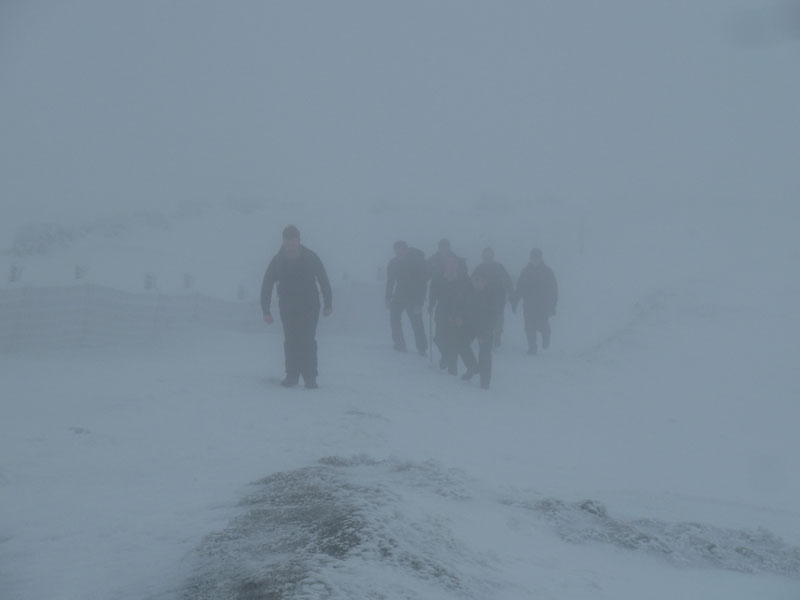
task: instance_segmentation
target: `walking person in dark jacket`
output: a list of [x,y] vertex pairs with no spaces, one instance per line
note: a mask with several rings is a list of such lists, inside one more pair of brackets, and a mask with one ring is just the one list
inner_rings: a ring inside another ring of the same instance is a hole
[[436,329],[434,341],[439,349],[441,357],[439,364],[441,369],[447,369],[451,375],[457,375],[457,362],[462,343],[461,339],[462,335],[461,327],[463,321],[466,299],[471,290],[471,280],[460,271],[458,261],[454,255],[445,259],[442,277],[431,282],[431,286],[437,288],[431,292],[436,299],[435,305],[431,308],[435,310],[435,319]]
[[[462,380],[470,380],[477,372],[480,376],[480,386],[484,389],[488,389],[491,379],[493,334],[498,312],[498,307],[503,300],[501,295],[495,287],[489,285],[480,273],[473,273],[471,280],[472,285],[465,297],[461,327],[461,343],[459,352],[468,370],[462,376]],[[471,348],[472,341],[478,340],[479,353],[477,360]]]
[[442,287],[441,285],[444,274],[445,263],[450,259],[456,260],[458,276],[469,279],[467,264],[465,259],[456,255],[451,249],[450,240],[443,238],[438,243],[438,250],[427,260],[428,270],[428,274],[431,282],[428,297],[428,312],[432,315],[438,302],[437,293]]
[[318,387],[316,379],[318,375],[316,331],[320,310],[320,290],[324,301],[323,315],[328,316],[332,311],[332,291],[324,266],[316,253],[301,245],[299,230],[292,224],[284,229],[282,247],[271,261],[264,276],[261,292],[261,302],[264,320],[268,324],[275,322],[270,311],[273,288],[276,282],[280,316],[284,332],[285,369],[286,375],[280,385],[287,387],[297,385],[302,375],[305,387],[313,389]]
[[501,297],[498,308],[498,313],[496,317],[493,338],[494,347],[499,348],[501,344],[502,333],[504,326],[504,319],[506,300],[510,301],[513,296],[514,290],[513,282],[507,270],[500,262],[496,261],[494,251],[491,247],[486,247],[482,253],[482,262],[475,268],[474,272],[480,275],[490,286],[494,287],[496,291]]
[[427,266],[423,252],[417,248],[409,247],[406,242],[401,240],[394,244],[394,256],[389,262],[387,268],[386,304],[390,311],[390,322],[394,349],[400,352],[406,352],[406,347],[402,324],[402,313],[407,312],[411,323],[417,349],[420,355],[427,356],[427,338],[423,323],[422,314],[428,277]]
[[518,301],[522,300],[526,334],[528,342],[528,354],[537,354],[537,332],[541,334],[542,340],[542,349],[548,349],[551,339],[551,330],[548,318],[555,315],[558,296],[558,288],[555,276],[551,268],[544,264],[541,250],[536,248],[531,251],[529,263],[524,267],[520,275],[512,303],[512,307],[515,312]]
[[459,273],[468,276],[468,269],[466,259],[459,257],[452,251],[450,241],[443,237],[438,243],[438,248],[436,252],[428,258],[427,262],[428,266],[429,276],[432,279],[443,276],[445,260],[449,257],[455,257],[458,262]]

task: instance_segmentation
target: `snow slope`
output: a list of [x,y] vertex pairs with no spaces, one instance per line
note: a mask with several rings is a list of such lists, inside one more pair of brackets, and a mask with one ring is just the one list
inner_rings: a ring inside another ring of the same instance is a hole
[[[739,240],[754,223],[731,211],[723,221],[705,218],[663,214],[654,227],[652,210],[628,214],[626,228],[611,227],[617,216],[581,210],[586,220],[581,229],[566,226],[575,206],[466,207],[453,223],[453,244],[474,263],[481,247],[491,239],[513,274],[524,264],[531,222],[555,224],[536,240],[561,280],[562,296],[550,352],[525,357],[520,316],[508,314],[506,342],[495,358],[491,391],[447,377],[422,357],[392,353],[379,276],[394,237],[405,237],[428,252],[441,234],[434,224],[414,228],[414,210],[399,210],[385,223],[347,233],[315,219],[300,224],[306,244],[319,251],[334,281],[335,313],[320,324],[320,390],[283,390],[272,382],[283,370],[280,330],[259,323],[253,291],[292,211],[271,206],[241,209],[209,204],[195,211],[158,213],[158,218],[112,217],[125,227],[101,227],[108,215],[62,226],[74,236],[38,253],[9,252],[2,260],[23,266],[23,281],[4,284],[0,293],[67,293],[84,284],[116,289],[123,298],[143,294],[140,275],[155,272],[162,297],[181,298],[181,276],[193,272],[199,293],[256,315],[243,327],[191,323],[151,335],[149,315],[120,309],[115,318],[145,339],[105,336],[101,344],[29,344],[0,354],[3,417],[0,421],[0,599],[326,598],[797,598],[800,590],[800,489],[796,366],[800,357],[800,287],[790,268],[799,255],[789,219],[761,214],[758,225],[771,233],[746,252]],[[56,301],[47,309],[55,321],[73,318],[69,303]],[[85,263],[87,276],[76,284],[71,265]],[[82,312],[89,321],[104,322],[99,308]],[[15,317],[0,307],[0,319]],[[243,284],[250,295],[235,297]]]

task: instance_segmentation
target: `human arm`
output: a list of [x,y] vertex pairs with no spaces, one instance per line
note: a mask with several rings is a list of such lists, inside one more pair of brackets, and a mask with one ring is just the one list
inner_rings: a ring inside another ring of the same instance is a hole
[[388,264],[386,270],[387,282],[386,280],[385,299],[385,303],[388,309],[391,307],[392,299],[397,278],[396,275],[396,263],[395,259],[391,259]]
[[325,268],[320,258],[315,255],[315,275],[321,291],[323,299],[323,315],[326,316],[330,315],[332,311],[332,289]]
[[271,261],[265,273],[262,283],[260,298],[264,321],[270,325],[273,321],[271,314],[271,299],[274,286],[277,280],[278,272],[278,256],[276,255]]
[[556,310],[558,298],[558,286],[557,281],[553,272],[550,272],[551,278],[551,288],[552,292],[551,294],[550,313],[552,317],[556,314]]
[[523,269],[518,278],[516,288],[512,292],[510,300],[512,308],[512,312],[516,313],[517,307],[522,295],[523,286],[525,270]]

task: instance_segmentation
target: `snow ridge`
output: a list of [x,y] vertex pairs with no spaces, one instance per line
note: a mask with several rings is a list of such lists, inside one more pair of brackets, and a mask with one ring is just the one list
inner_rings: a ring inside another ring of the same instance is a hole
[[225,530],[208,536],[196,553],[196,568],[179,597],[188,600],[385,597],[402,598],[486,598],[491,572],[486,559],[456,537],[443,514],[420,514],[420,501],[436,497],[445,502],[458,501],[464,491],[456,476],[434,465],[372,460],[364,456],[351,459],[333,457],[320,460],[318,465],[272,475],[255,484],[256,490],[241,502],[244,511]]
[[[340,598],[462,598],[513,597],[513,584],[499,577],[503,567],[493,552],[468,533],[475,514],[505,514],[506,527],[535,533],[540,544],[543,529],[566,543],[580,545],[599,543],[664,559],[674,567],[710,568],[747,573],[770,573],[800,580],[800,547],[792,546],[767,530],[729,529],[701,523],[671,522],[646,518],[627,520],[616,518],[598,501],[569,502],[552,497],[532,501],[515,492],[500,498],[486,491],[459,470],[447,469],[434,461],[419,463],[358,457],[325,457],[313,466],[277,473],[260,480],[240,504],[241,513],[224,530],[208,535],[191,558],[192,572],[177,594],[181,600]],[[474,516],[462,521],[463,514]]]
[[723,528],[701,523],[685,522],[672,523],[656,519],[642,518],[628,521],[612,517],[603,503],[593,500],[569,503],[554,497],[522,505],[541,516],[552,525],[560,538],[570,543],[581,544],[597,542],[613,545],[625,549],[660,556],[675,566],[715,568],[746,573],[770,573],[800,579],[800,547],[790,545],[763,527],[754,530]]

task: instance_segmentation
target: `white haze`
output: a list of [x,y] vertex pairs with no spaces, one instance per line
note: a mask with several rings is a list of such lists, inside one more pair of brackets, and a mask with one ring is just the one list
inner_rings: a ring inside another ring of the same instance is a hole
[[753,2],[503,2],[305,3],[244,1],[226,4],[188,1],[117,3],[94,0],[31,3],[9,0],[0,9],[0,110],[3,206],[38,206],[43,210],[153,206],[187,199],[264,198],[290,202],[333,203],[345,210],[360,202],[461,205],[483,195],[528,199],[571,198],[612,209],[620,205],[749,204],[754,196],[764,203],[786,207],[799,185],[794,163],[800,130],[796,113],[800,91],[795,73],[798,45],[790,42],[749,50],[735,44],[729,27]]
[[[0,293],[52,289],[71,298],[76,264],[86,268],[88,283],[139,293],[146,273],[155,274],[162,295],[180,296],[185,273],[205,297],[253,303],[266,262],[280,243],[280,230],[291,221],[326,262],[337,296],[333,321],[321,324],[321,394],[311,412],[282,402],[261,379],[280,371],[280,336],[211,333],[186,351],[173,339],[144,360],[124,336],[152,326],[124,317],[109,356],[83,349],[73,358],[68,344],[0,354],[4,438],[0,460],[0,588],[32,598],[62,586],[67,597],[160,597],[180,558],[208,534],[222,529],[245,484],[275,472],[301,469],[328,455],[369,454],[369,460],[350,464],[358,478],[393,478],[368,461],[389,458],[456,468],[480,483],[455,481],[483,504],[465,508],[456,533],[492,549],[514,597],[642,597],[646,594],[751,597],[762,584],[793,598],[799,573],[721,576],[651,565],[638,577],[639,558],[562,546],[479,526],[505,512],[488,500],[487,488],[504,487],[523,505],[521,488],[568,499],[601,498],[621,517],[652,517],[675,523],[694,519],[739,531],[764,526],[798,552],[796,423],[800,224],[800,103],[798,2],[752,0],[419,2],[193,1],[1,0],[0,25]],[[379,280],[396,238],[431,252],[443,236],[473,265],[488,244],[516,277],[532,246],[540,246],[563,286],[552,356],[532,368],[521,356],[521,323],[509,315],[510,342],[497,357],[494,388],[483,397],[391,355]],[[98,495],[83,495],[107,479],[109,499],[141,518],[137,532]],[[23,309],[10,301],[0,306],[0,330],[19,332],[15,319],[49,304]],[[153,461],[137,440],[153,421],[159,423]],[[128,494],[140,484],[157,490],[142,507]],[[269,424],[265,439],[246,420],[249,413]],[[202,407],[187,430],[181,425],[199,397]],[[57,300],[51,313],[68,321],[70,307]],[[56,407],[47,404],[55,382],[63,382]],[[191,515],[173,526],[172,515],[188,504]],[[495,429],[474,447],[488,418]],[[195,469],[212,481],[195,486]],[[21,281],[8,282],[11,269],[21,269]],[[519,439],[529,422],[537,437]],[[63,496],[64,517],[53,509]],[[157,583],[142,584],[157,569]]]

